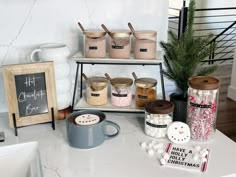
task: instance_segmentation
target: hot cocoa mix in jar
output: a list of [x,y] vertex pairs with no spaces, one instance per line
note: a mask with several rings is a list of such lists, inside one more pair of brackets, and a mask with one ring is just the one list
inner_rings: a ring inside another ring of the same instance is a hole
[[86,80],[86,100],[88,104],[97,106],[102,105],[103,105],[107,104],[108,96],[108,82],[107,78],[103,77],[98,77],[96,76],[88,78],[87,77],[83,72],[83,76]]
[[152,78],[137,78],[136,74],[134,73],[132,73],[135,79],[135,87],[136,85],[135,94],[135,98],[136,106],[140,107],[144,107],[148,102],[156,100],[157,96],[156,86],[157,84],[157,80]]
[[191,138],[194,140],[201,141],[205,141],[210,140],[213,136],[216,129],[217,108],[218,106],[218,97],[220,84],[219,80],[213,77],[207,76],[197,76],[189,78],[188,100],[187,117],[187,122],[190,128],[191,134]]

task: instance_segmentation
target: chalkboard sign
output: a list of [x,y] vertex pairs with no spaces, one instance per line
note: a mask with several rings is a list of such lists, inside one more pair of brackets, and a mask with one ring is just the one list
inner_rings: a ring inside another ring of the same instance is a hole
[[48,122],[52,121],[52,109],[53,107],[55,117],[57,117],[57,109],[56,92],[54,74],[53,62],[39,62],[37,63],[11,65],[3,66],[3,71],[5,91],[7,100],[9,117],[10,127],[13,127],[13,123],[12,114],[16,115],[15,116],[16,122],[16,126],[23,126],[40,123]]
[[18,104],[19,113],[20,117],[35,115],[48,112],[47,95],[46,91],[45,74],[43,73],[37,73],[33,74],[29,74],[17,75],[15,77],[16,92]]

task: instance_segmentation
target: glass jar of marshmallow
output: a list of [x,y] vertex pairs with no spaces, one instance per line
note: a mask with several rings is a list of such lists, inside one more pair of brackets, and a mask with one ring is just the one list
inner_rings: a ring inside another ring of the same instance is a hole
[[105,75],[110,82],[111,84],[111,103],[113,106],[122,107],[130,106],[132,102],[132,87],[133,81],[131,78],[121,77],[113,78],[111,79],[109,75],[106,73]]
[[193,140],[200,141],[205,141],[210,140],[213,136],[216,129],[216,125],[218,98],[220,84],[219,80],[213,77],[207,76],[196,76],[189,78],[188,85],[189,83],[188,96],[187,121],[187,122],[190,128],[191,133],[191,137]]
[[174,107],[173,103],[165,100],[156,100],[146,104],[145,109],[145,133],[149,136],[156,138],[165,138],[167,133],[167,128],[169,124],[173,121],[173,113]]

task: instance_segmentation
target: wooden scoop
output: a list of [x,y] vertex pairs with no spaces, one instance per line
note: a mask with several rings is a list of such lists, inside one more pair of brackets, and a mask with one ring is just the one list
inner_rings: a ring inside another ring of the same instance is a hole
[[132,32],[133,33],[135,33],[135,31],[131,23],[129,21],[128,25],[130,29]]
[[[87,83],[88,81],[88,80],[87,76],[83,73],[82,72],[82,76],[86,81]],[[92,91],[95,91],[96,89],[91,83],[90,85],[90,89],[91,87]]]
[[116,47],[116,43],[114,39],[111,35],[111,33],[104,24],[101,25],[102,27],[108,34],[112,39]]
[[[111,82],[112,79],[111,78],[106,72],[105,74],[106,78]],[[121,92],[117,87],[113,87],[119,95],[120,91]]]
[[105,74],[106,78],[110,81],[111,81],[111,77],[106,73]]
[[133,78],[134,76],[135,81],[138,79],[136,73],[134,72],[132,72]]
[[78,24],[83,33],[85,32],[85,30],[80,22],[78,22]]

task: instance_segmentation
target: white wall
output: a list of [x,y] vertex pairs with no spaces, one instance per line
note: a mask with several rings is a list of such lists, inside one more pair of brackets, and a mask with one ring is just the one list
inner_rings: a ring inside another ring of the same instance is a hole
[[[148,29],[157,30],[158,34],[158,41],[167,39],[167,25],[168,1],[164,0],[150,0],[146,1],[142,0],[121,0],[117,1],[107,0],[49,0],[14,0],[8,1],[0,0],[0,66],[7,64],[24,63],[29,62],[29,56],[32,50],[45,43],[54,42],[64,43],[68,45],[72,54],[82,48],[81,43],[81,33],[77,25],[78,20],[83,24],[85,28],[100,28],[100,26],[103,22],[109,29],[128,29],[127,23],[131,22],[136,29]],[[156,68],[149,69],[145,68],[138,69],[137,67],[123,69],[123,67],[115,66],[112,71],[121,72],[124,76],[126,72],[130,74],[133,70],[137,70],[139,77],[148,74],[152,76],[155,71],[156,73]],[[5,96],[3,84],[2,72],[0,68],[0,112],[7,111]],[[97,68],[90,70],[90,68],[85,71],[90,72],[98,72]],[[104,67],[99,69],[100,73],[104,74]]]

